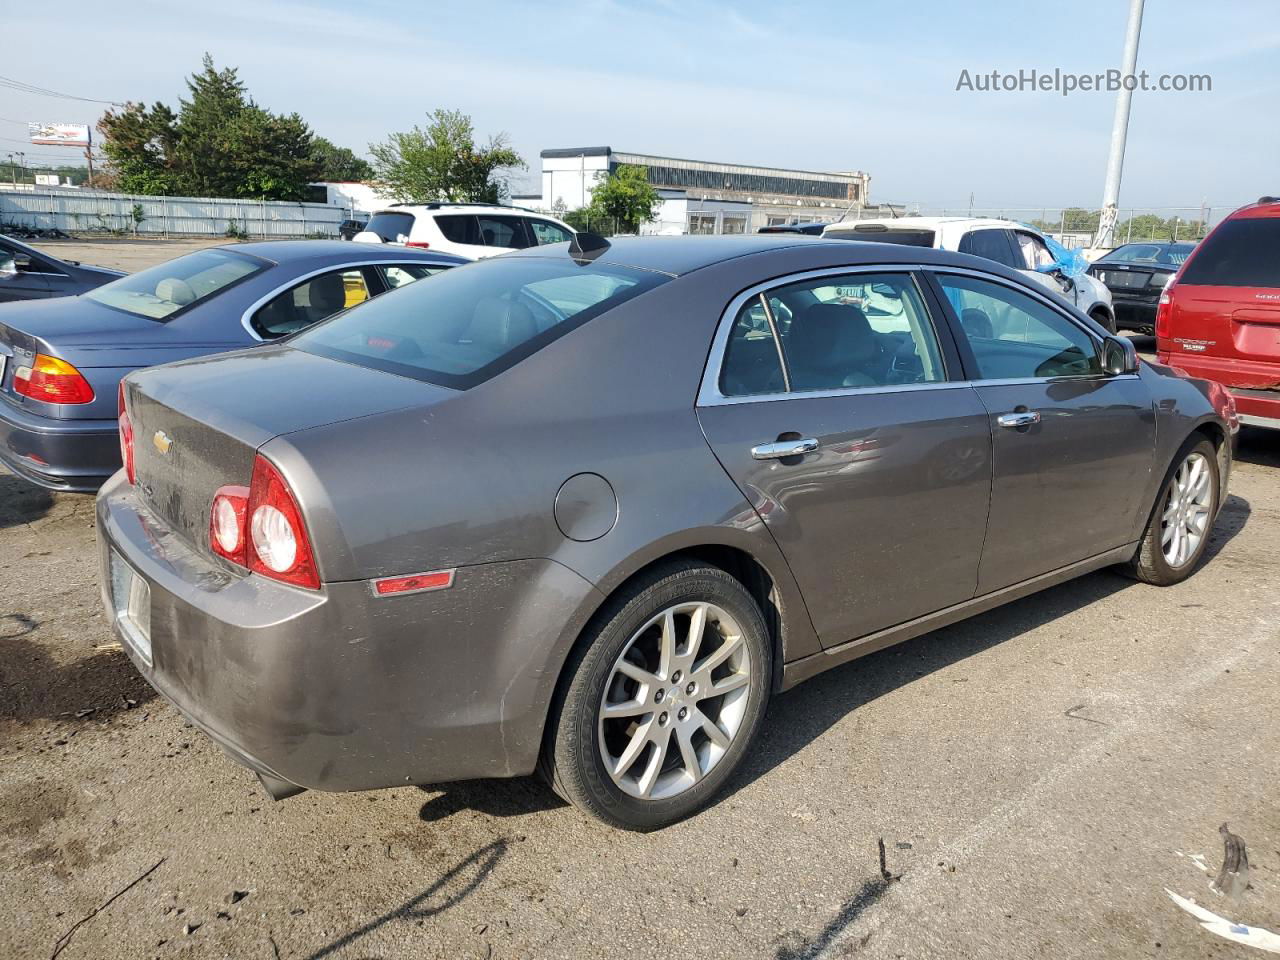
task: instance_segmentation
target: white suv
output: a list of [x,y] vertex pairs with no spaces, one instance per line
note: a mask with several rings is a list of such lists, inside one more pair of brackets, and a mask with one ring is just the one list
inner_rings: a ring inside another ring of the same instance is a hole
[[397,204],[374,213],[363,230],[352,237],[355,242],[394,244],[426,249],[478,259],[533,246],[570,241],[574,232],[567,224],[523,208],[471,203],[429,203],[425,204]]
[[906,217],[828,223],[823,232],[824,237],[905,244],[951,250],[983,257],[1016,269],[1069,301],[1111,332],[1116,330],[1111,294],[1105,285],[1086,273],[1070,276],[1057,266],[1057,259],[1050,251],[1042,234],[1029,227],[1008,220],[952,217]]

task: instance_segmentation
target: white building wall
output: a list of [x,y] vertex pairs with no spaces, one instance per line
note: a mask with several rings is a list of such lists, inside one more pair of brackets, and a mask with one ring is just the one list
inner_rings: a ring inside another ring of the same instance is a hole
[[322,184],[326,189],[326,202],[352,210],[358,219],[364,219],[373,212],[389,205],[395,201],[394,197],[380,193],[374,185],[361,182],[326,182]]
[[607,171],[609,158],[605,156],[579,156],[573,157],[542,158],[542,195],[539,207],[550,210],[560,203],[567,210],[578,209],[589,205],[592,191],[600,174]]

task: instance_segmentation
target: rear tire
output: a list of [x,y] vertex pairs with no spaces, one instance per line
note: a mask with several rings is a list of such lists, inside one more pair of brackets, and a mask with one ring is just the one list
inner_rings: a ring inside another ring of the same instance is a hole
[[1194,434],[1183,445],[1174,459],[1163,484],[1137,551],[1127,570],[1134,578],[1153,585],[1166,586],[1181,582],[1192,574],[1201,560],[1208,545],[1221,494],[1217,455],[1214,445],[1200,434]]
[[594,817],[624,830],[651,831],[683,819],[713,800],[754,742],[771,690],[771,652],[766,624],[757,604],[741,583],[719,568],[683,561],[659,567],[630,585],[602,610],[565,668],[567,680],[560,691],[548,726],[539,770],[559,795]]
[[1094,311],[1089,315],[1092,319],[1106,329],[1109,333],[1114,335],[1118,333],[1118,325],[1115,319],[1109,316],[1104,310],[1099,309]]

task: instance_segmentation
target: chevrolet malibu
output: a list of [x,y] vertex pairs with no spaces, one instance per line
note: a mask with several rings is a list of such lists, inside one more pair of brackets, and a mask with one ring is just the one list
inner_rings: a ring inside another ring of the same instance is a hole
[[1226,391],[1149,363],[1054,293],[989,260],[931,249],[786,236],[603,239],[581,234],[575,240],[468,265],[363,304],[276,344],[130,373],[120,391],[123,468],[98,494],[105,605],[131,658],[152,684],[279,798],[310,789],[345,791],[541,772],[557,792],[597,818],[626,829],[657,829],[709,803],[751,751],[771,695],[837,665],[1096,569],[1116,565],[1149,584],[1177,584],[1202,560],[1227,483],[1235,413]]

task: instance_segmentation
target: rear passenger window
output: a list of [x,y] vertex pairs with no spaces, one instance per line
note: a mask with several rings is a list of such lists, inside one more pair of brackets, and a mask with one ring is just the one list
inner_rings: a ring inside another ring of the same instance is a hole
[[430,267],[419,264],[382,265],[378,268],[387,289],[392,290],[439,272],[445,267]]
[[1014,259],[1014,252],[1010,245],[1009,233],[1005,230],[992,228],[972,231],[963,235],[958,248],[959,252],[981,257],[1017,269],[1027,269],[1026,264]]
[[[767,295],[792,392],[821,391],[945,381],[946,377],[934,328],[911,275],[905,274],[858,274],[822,278],[772,289]],[[767,315],[757,297],[743,306],[731,330],[721,374],[721,393],[727,397],[783,392],[786,383]]]
[[437,215],[435,219],[436,225],[447,240],[452,243],[478,245],[482,244],[478,226],[474,215]]
[[513,216],[497,216],[481,215],[476,218],[479,226],[482,243],[486,246],[508,248],[523,249],[531,245],[524,228],[523,218]]
[[273,339],[296,332],[347,308],[369,299],[370,294],[361,269],[353,269],[320,275],[278,295],[256,312],[251,320],[252,327],[263,339]]
[[1184,271],[1179,283],[1189,285],[1211,285],[1280,288],[1280,218],[1243,218],[1227,221],[1204,240]]
[[1102,371],[1096,343],[1084,330],[1056,311],[1032,297],[1002,285],[970,277],[940,274],[938,279],[957,316],[977,363],[980,378],[986,380],[1101,375]]

